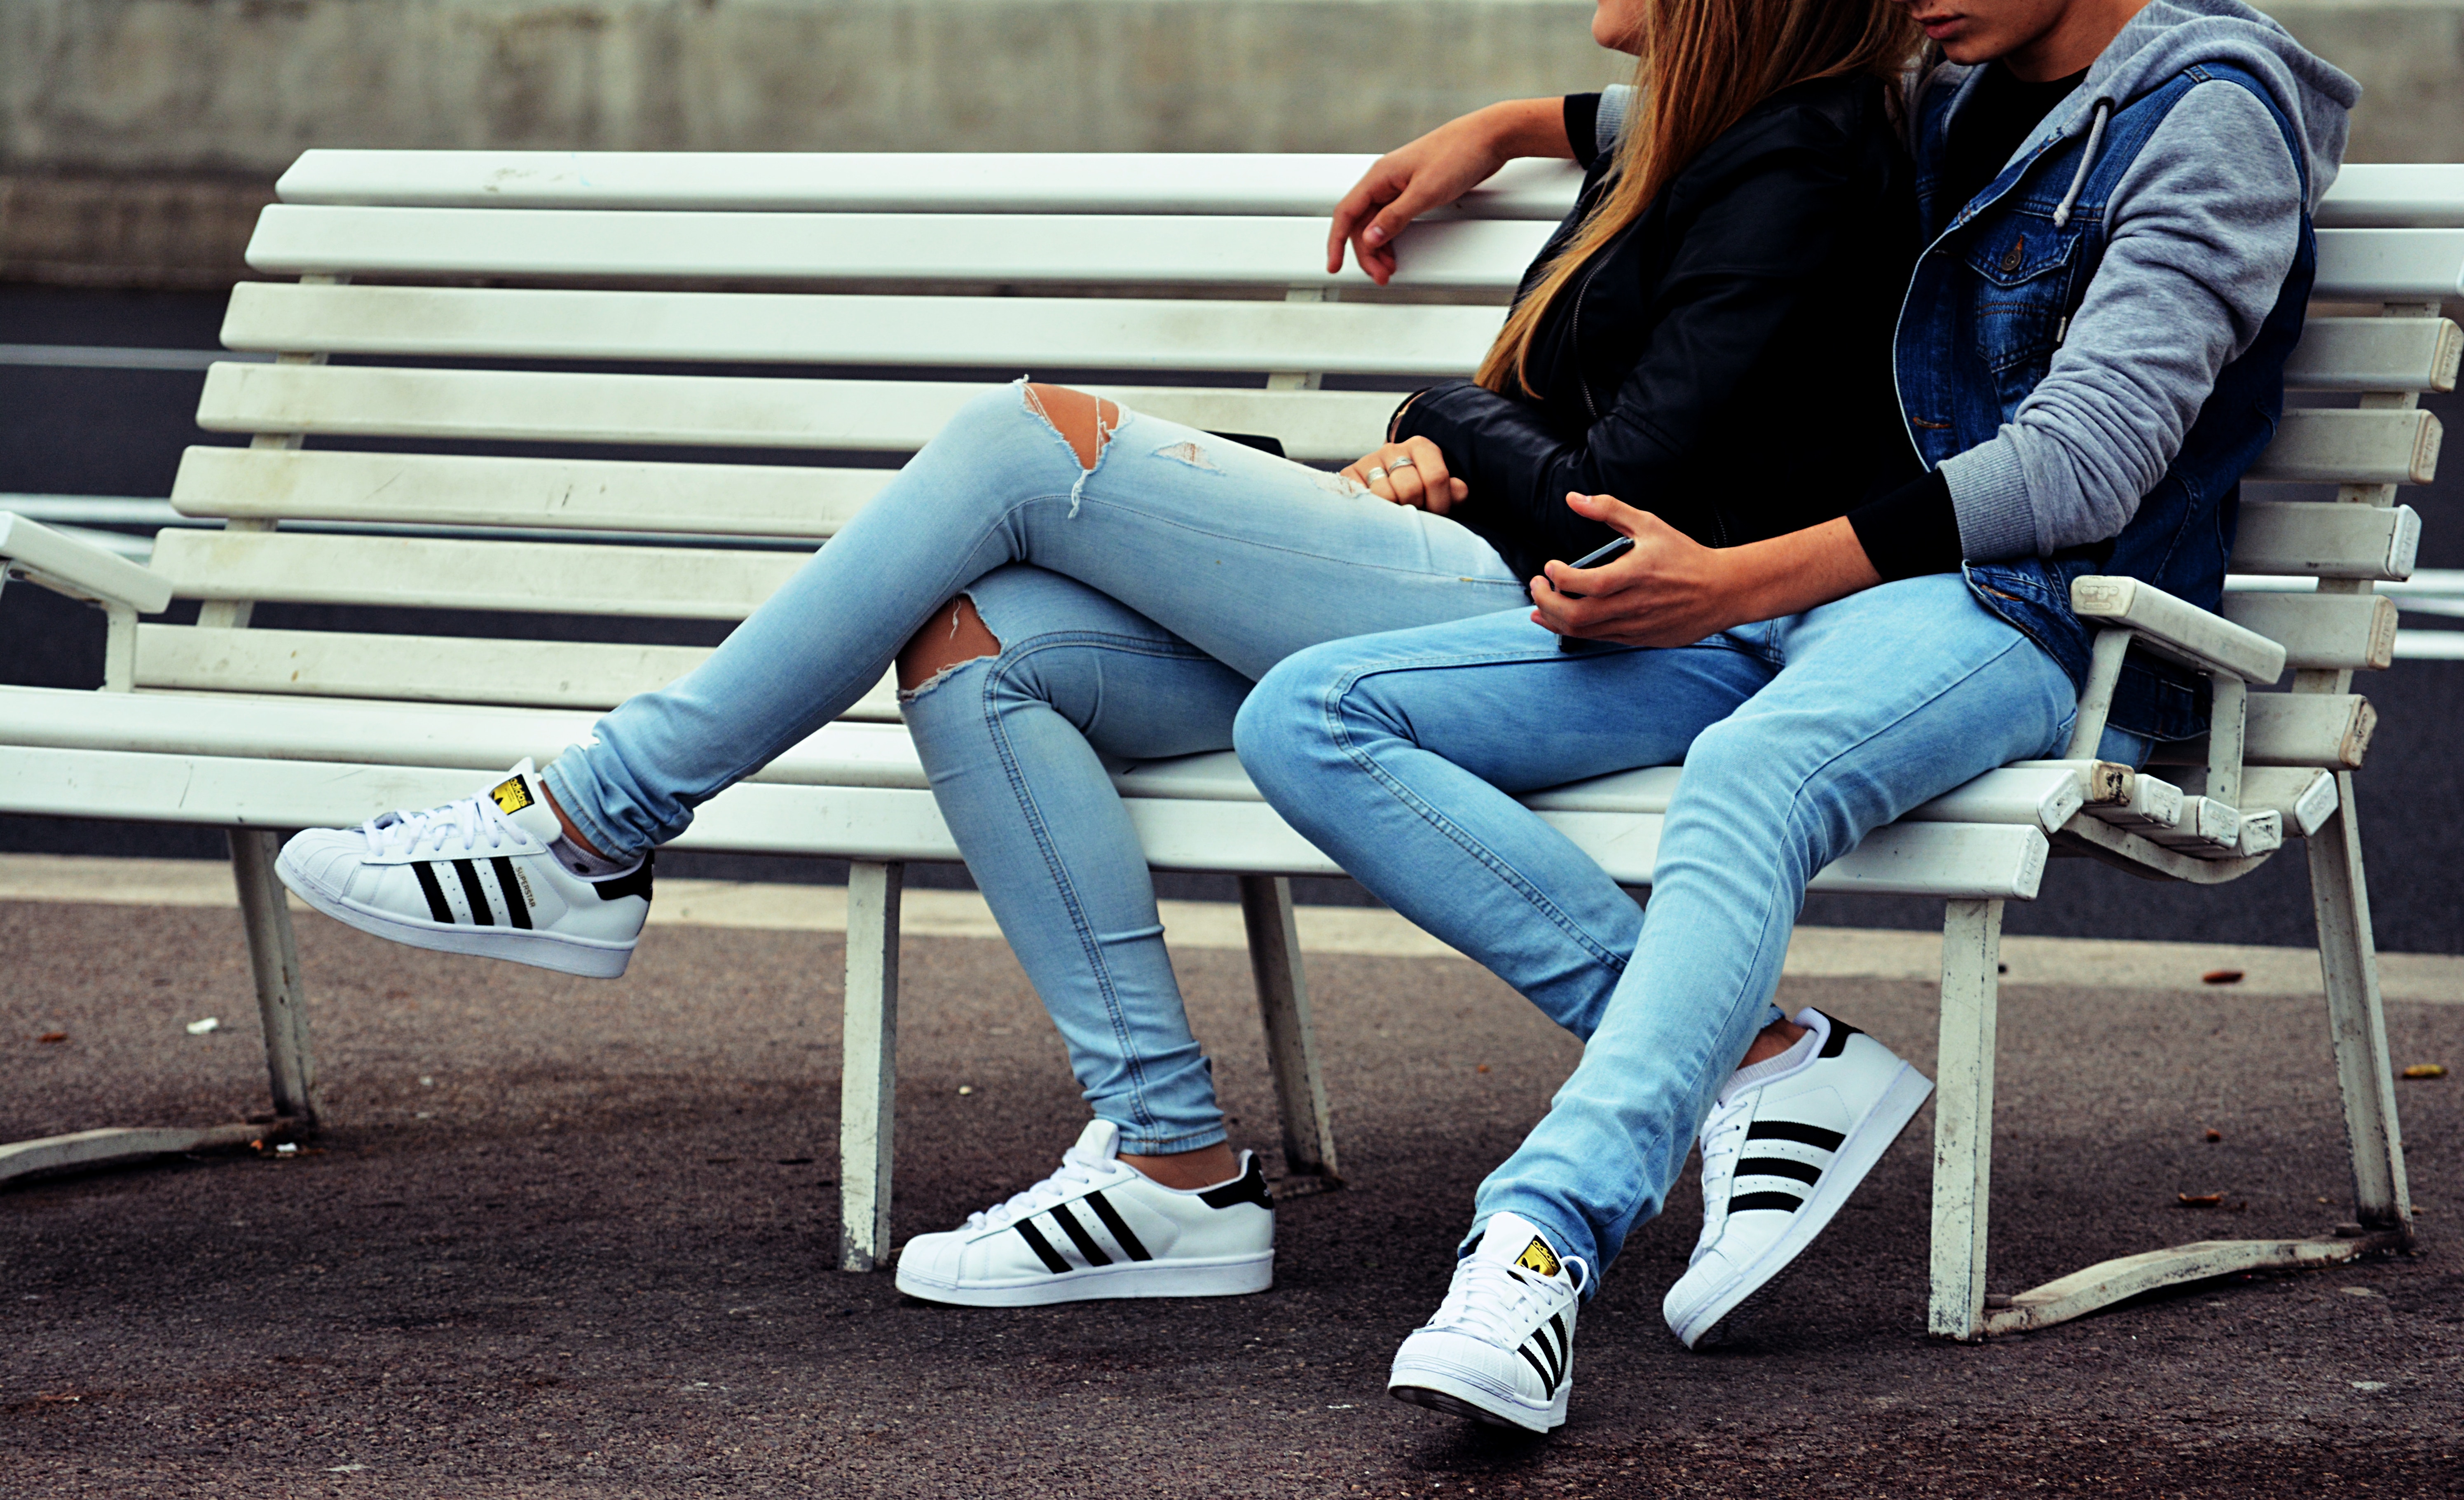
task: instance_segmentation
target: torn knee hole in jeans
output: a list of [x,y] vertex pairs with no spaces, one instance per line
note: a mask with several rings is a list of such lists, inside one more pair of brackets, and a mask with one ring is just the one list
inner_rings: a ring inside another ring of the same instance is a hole
[[1070,518],[1078,514],[1087,480],[1096,472],[1124,418],[1118,404],[1070,387],[1022,380],[1023,401],[1026,408],[1040,418],[1070,450],[1081,471],[1070,492]]
[[935,612],[902,648],[895,662],[899,702],[909,702],[935,689],[964,666],[998,656],[1003,647],[983,621],[970,594],[959,594]]

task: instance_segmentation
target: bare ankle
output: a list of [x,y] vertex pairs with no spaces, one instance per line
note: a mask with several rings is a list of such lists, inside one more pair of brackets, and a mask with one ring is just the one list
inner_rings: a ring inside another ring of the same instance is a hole
[[1740,1067],[1751,1066],[1780,1055],[1795,1045],[1807,1032],[1808,1028],[1789,1021],[1779,1021],[1766,1027],[1756,1036],[1740,1063]]
[[1118,1159],[1163,1186],[1185,1191],[1213,1186],[1235,1178],[1241,1170],[1239,1158],[1227,1143],[1220,1142],[1186,1152],[1152,1155],[1121,1154]]
[[558,802],[553,792],[542,781],[540,784],[547,805],[557,818],[565,838],[585,853],[598,860],[605,861],[611,858],[583,835],[576,825]]

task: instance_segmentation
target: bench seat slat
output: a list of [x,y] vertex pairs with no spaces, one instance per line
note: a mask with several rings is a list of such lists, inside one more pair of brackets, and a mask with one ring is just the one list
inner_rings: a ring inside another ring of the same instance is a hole
[[742,619],[806,561],[798,553],[176,529],[159,535],[152,564],[179,598],[705,619]]
[[1085,298],[450,288],[246,282],[235,287],[221,337],[234,350],[445,357],[689,361],[1020,369],[1079,368],[1469,375],[1494,337],[1504,317],[1499,308],[1479,306]]
[[2391,664],[2399,612],[2394,600],[2377,595],[2327,595],[2289,592],[2232,592],[2224,597],[2220,614],[2286,647],[2286,666],[2297,669],[2379,670]]
[[[267,275],[491,276],[530,277],[720,278],[821,283],[851,281],[954,281],[1173,286],[1372,286],[1367,275],[1349,262],[1339,274],[1325,271],[1325,217],[759,212],[310,207],[275,204],[262,212],[246,254],[251,268]],[[1544,221],[1456,220],[1417,225],[1398,239],[1395,285],[1508,297],[1554,226]]]
[[2244,500],[2240,503],[2231,566],[2235,573],[2397,581],[2412,576],[2422,522],[2410,505],[2385,507],[2343,503]]
[[[353,823],[387,807],[434,805],[472,793],[474,774],[467,769],[63,749],[0,746],[0,812],[88,816],[99,805],[125,821],[281,828]],[[957,849],[928,790],[842,786],[828,798],[750,780],[730,788],[698,808],[693,826],[673,842],[676,849],[816,855],[877,860],[957,862]],[[2040,885],[2048,841],[2039,828],[2008,825],[1902,824],[1876,830],[1855,850],[1813,877],[1815,892],[2031,900]],[[1263,804],[1140,799],[1126,805],[1150,865],[1155,869],[1331,876],[1342,871]],[[1623,885],[1648,885],[1654,871],[1661,819],[1656,815],[1548,813],[1541,816]]]
[[2444,392],[2454,388],[2464,346],[2464,332],[2451,320],[2413,318],[2313,318],[2308,320],[2284,371],[2288,389],[2350,392]]
[[[148,689],[605,711],[637,693],[655,690],[685,674],[709,655],[707,648],[253,629],[235,629],[145,624],[136,633],[135,685]],[[887,677],[843,717],[857,721],[898,722],[893,678]]]
[[[967,401],[1001,386],[981,384],[245,364],[225,363],[210,366],[197,419],[206,430],[522,441],[912,452],[930,440]],[[1350,461],[1377,444],[1397,398],[1389,393],[1087,386],[1145,413],[1207,430],[1271,434],[1294,459]]]
[[837,532],[892,476],[892,471],[754,464],[692,464],[442,454],[395,454],[329,450],[262,450],[199,446],[185,452],[170,499],[177,510],[191,517],[283,519],[824,539]]

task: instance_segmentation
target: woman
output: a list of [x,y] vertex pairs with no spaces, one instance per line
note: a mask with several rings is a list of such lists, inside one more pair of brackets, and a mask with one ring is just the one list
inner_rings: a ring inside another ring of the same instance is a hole
[[[1272,1210],[1255,1159],[1236,1159],[1167,960],[1145,860],[1101,761],[1223,750],[1250,683],[1291,653],[1332,639],[1487,614],[1513,605],[1538,560],[1583,553],[1613,535],[1555,504],[1570,480],[1633,496],[1708,542],[1787,529],[1891,478],[1887,332],[1905,245],[1907,175],[1884,115],[1881,79],[1909,50],[1900,0],[1600,0],[1593,34],[1638,55],[1655,107],[1615,157],[1600,156],[1600,96],[1505,104],[1457,121],[1381,161],[1337,213],[1330,269],[1349,239],[1373,278],[1387,279],[1396,230],[1518,154],[1573,155],[1591,167],[1579,205],[1534,266],[1478,386],[1439,386],[1405,405],[1394,438],[1337,477],[1060,387],[1030,384],[974,402],[809,563],[691,675],[610,712],[595,742],[460,805],[294,839],[279,867],[291,887],[330,915],[401,940],[588,972],[620,973],[648,905],[647,851],[684,829],[694,806],[838,716],[896,658],[907,722],[968,866],[1062,1031],[1096,1118],[1052,1176],[952,1231],[909,1242],[898,1285],[935,1301],[997,1304],[1260,1290],[1271,1281]],[[1815,372],[1825,403],[1793,418],[1801,443],[1736,476],[1763,408]],[[526,928],[474,925],[470,909],[506,860],[528,869]]]

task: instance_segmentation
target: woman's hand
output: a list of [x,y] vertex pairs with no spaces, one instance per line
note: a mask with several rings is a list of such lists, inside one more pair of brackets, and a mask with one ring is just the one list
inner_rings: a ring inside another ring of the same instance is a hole
[[1572,157],[1572,149],[1566,141],[1561,99],[1510,100],[1459,118],[1381,157],[1334,208],[1328,244],[1328,273],[1340,273],[1348,241],[1362,270],[1382,287],[1396,270],[1395,237],[1419,214],[1454,202],[1510,160],[1523,156]]
[[1562,635],[1647,647],[1688,645],[1738,625],[1796,613],[1881,582],[1844,517],[1769,540],[1725,549],[1706,548],[1652,515],[1604,496],[1568,495],[1568,507],[1635,540],[1629,553],[1600,567],[1578,570],[1555,561],[1530,585],[1534,623]]
[[1442,452],[1430,438],[1415,436],[1397,444],[1386,444],[1340,472],[1342,475],[1363,485],[1383,499],[1443,516],[1468,496],[1467,483],[1451,475]]

